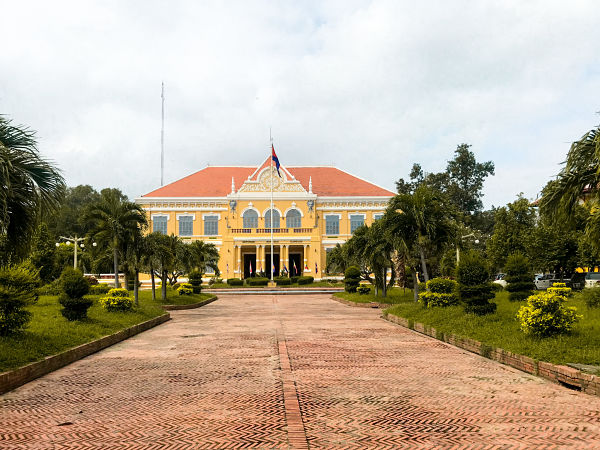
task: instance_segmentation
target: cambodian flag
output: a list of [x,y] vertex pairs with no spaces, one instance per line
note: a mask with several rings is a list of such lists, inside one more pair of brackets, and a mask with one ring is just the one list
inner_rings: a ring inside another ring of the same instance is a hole
[[281,177],[279,170],[280,166],[280,163],[274,149],[273,143],[272,145],[272,160],[275,162],[277,171],[278,172],[278,176]]
[[253,272],[251,261],[249,264],[249,271],[251,277]]
[[315,273],[318,273],[318,266],[316,261],[315,264]]

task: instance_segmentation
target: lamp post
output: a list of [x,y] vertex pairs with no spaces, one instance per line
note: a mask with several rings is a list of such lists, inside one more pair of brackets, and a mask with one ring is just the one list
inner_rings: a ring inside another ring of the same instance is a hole
[[[470,233],[470,234],[463,236],[461,236],[460,240],[456,245],[456,261],[457,265],[458,265],[460,258],[459,243],[463,240],[470,237],[475,237],[475,235],[474,233]],[[475,244],[479,244],[479,240],[477,239],[474,240]]]
[[[73,267],[77,269],[78,255],[78,247],[84,248],[84,238],[80,238],[76,236],[74,237],[68,237],[60,236],[60,239],[66,241],[67,246],[68,245],[74,244],[74,262]],[[93,241],[92,246],[96,247],[97,243]],[[61,243],[56,243],[57,248]]]

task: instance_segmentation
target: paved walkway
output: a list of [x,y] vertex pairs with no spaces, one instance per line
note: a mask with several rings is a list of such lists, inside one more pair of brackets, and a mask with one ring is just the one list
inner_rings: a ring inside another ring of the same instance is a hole
[[547,446],[600,447],[600,398],[580,394],[380,320],[378,310],[346,307],[324,295],[223,297],[218,301],[199,309],[172,313],[174,320],[46,376],[0,397],[0,448],[215,448],[334,448],[465,447],[539,448]]

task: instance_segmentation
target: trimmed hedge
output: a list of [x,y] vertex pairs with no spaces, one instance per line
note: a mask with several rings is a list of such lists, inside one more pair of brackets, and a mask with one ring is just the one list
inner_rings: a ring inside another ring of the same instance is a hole
[[292,283],[292,281],[290,278],[281,276],[279,277],[274,277],[274,280],[278,286],[289,285],[293,284]]
[[98,284],[90,287],[90,289],[89,294],[94,295],[101,295],[106,294],[112,289],[111,285],[107,284]]
[[346,292],[352,293],[356,293],[359,283],[360,283],[361,273],[359,268],[355,266],[351,266],[346,269],[344,281],[345,287]]
[[60,279],[60,284],[63,292],[59,297],[59,302],[63,307],[61,314],[69,321],[81,320],[87,317],[87,311],[93,303],[93,300],[82,297],[89,292],[90,287],[82,272],[76,269],[68,267],[63,270]]
[[522,301],[528,298],[533,292],[535,285],[533,282],[533,273],[530,268],[529,259],[520,253],[514,253],[508,256],[505,266],[506,275],[504,279],[508,282],[506,289],[509,293],[509,301]]
[[357,292],[361,295],[367,295],[371,292],[371,288],[368,286],[360,286],[357,288]]
[[575,324],[582,316],[576,315],[576,307],[567,307],[563,305],[567,301],[567,297],[557,292],[547,291],[530,296],[527,301],[527,306],[522,306],[519,310],[516,316],[523,332],[541,337],[546,337],[570,332]]
[[305,285],[313,283],[314,279],[314,277],[310,276],[303,276],[298,278],[298,284],[301,285]]
[[245,280],[247,285],[250,286],[267,286],[269,279],[265,277],[266,278],[260,277],[250,277]]
[[460,299],[464,305],[465,312],[480,315],[489,314],[495,312],[497,305],[489,302],[495,295],[490,282],[488,282],[489,274],[485,263],[480,255],[472,251],[468,251],[462,256],[457,268],[458,293]]
[[418,300],[426,307],[442,307],[454,305],[458,303],[458,297],[456,293],[459,284],[453,280],[442,278],[435,278],[428,281],[426,285],[428,290],[419,293]]
[[231,286],[242,286],[244,281],[238,278],[230,278],[228,279],[227,280],[227,284]]
[[129,293],[126,289],[118,288],[110,289],[107,296],[100,299],[100,304],[108,311],[114,312],[115,311],[130,311],[133,307],[133,299],[129,297]]
[[202,275],[203,274],[199,271],[195,270],[195,271],[190,272],[188,276],[189,283],[191,284],[192,288],[194,294],[198,294],[201,293]]

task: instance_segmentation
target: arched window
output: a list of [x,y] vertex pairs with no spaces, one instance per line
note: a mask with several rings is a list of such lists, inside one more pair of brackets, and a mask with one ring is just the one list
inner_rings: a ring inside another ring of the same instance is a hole
[[244,212],[243,217],[243,228],[257,228],[258,226],[258,214],[255,210],[249,209]]
[[287,212],[286,219],[286,226],[289,228],[301,228],[301,215],[299,211],[295,209],[292,209]]
[[274,209],[273,210],[273,226],[271,226],[271,210],[267,210],[264,215],[265,219],[265,228],[280,228],[280,216],[278,211]]

